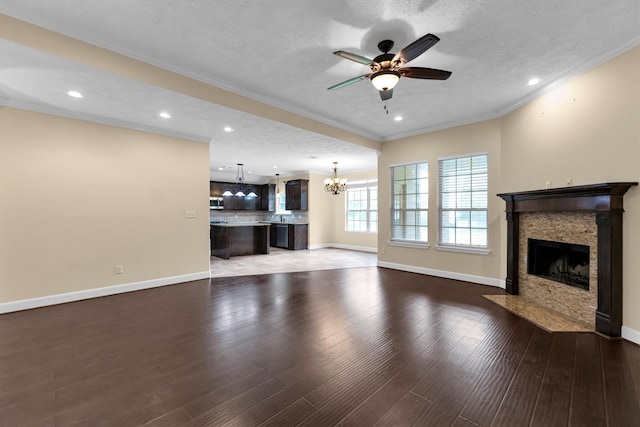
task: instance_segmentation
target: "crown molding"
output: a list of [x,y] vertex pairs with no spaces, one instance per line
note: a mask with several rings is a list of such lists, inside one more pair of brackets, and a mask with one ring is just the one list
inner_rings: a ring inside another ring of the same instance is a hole
[[437,124],[403,133],[394,134],[382,139],[383,142],[388,142],[404,138],[470,124],[502,117],[511,112],[571,81],[639,45],[640,45],[640,36],[639,36],[618,47],[583,64],[573,69],[545,85],[510,104],[498,110],[480,115],[453,121]]
[[0,97],[0,105],[2,106],[57,116],[116,127],[173,137],[193,141],[205,143],[209,143],[211,138],[207,136],[196,135],[190,133],[172,130],[116,119],[109,118],[93,115],[88,113],[72,111],[49,105],[9,99]]
[[[96,46],[133,59],[192,79],[251,99],[318,122],[379,142],[383,141],[381,136],[366,131],[349,125],[345,123],[336,121],[309,111],[304,110],[300,107],[296,105],[287,103],[268,97],[256,92],[243,87],[238,86],[224,80],[203,75],[193,70],[173,65],[125,48],[120,48],[102,40],[91,38],[73,31],[59,32],[59,31],[47,28],[51,31],[58,32],[66,36],[74,38],[88,44]],[[33,19],[26,21],[36,25],[42,26]]]
[[523,97],[513,103],[498,111],[500,117],[505,115],[534,100],[560,87],[603,64],[639,45],[640,45],[640,35],[626,43],[572,69],[545,85]]

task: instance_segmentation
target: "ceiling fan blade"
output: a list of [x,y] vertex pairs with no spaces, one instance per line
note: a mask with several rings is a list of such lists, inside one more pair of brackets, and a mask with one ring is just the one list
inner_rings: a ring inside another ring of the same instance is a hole
[[426,51],[441,40],[435,35],[429,33],[410,44],[404,48],[396,54],[392,61],[396,62],[400,61],[402,65],[414,59]]
[[337,51],[333,54],[343,58],[360,63],[364,65],[370,66],[374,61],[365,57],[355,54],[343,51]]
[[389,89],[385,91],[379,91],[382,101],[385,101],[391,99],[393,94],[393,89]]
[[360,81],[369,77],[370,74],[366,74],[364,75],[358,76],[329,87],[328,90],[332,90],[341,88],[352,84]]
[[414,67],[406,67],[398,70],[403,77],[415,78],[422,79],[445,80],[449,78],[452,72],[448,71],[430,68]]

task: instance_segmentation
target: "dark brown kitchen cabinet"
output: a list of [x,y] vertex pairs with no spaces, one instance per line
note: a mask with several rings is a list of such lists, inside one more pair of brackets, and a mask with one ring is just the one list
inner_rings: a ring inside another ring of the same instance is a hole
[[308,224],[289,224],[288,243],[288,249],[295,250],[308,249]]
[[259,209],[264,211],[268,211],[272,212],[275,211],[276,195],[275,188],[275,184],[267,184],[260,186],[259,196],[260,204]]
[[229,196],[223,196],[223,206],[224,210],[244,210],[244,198],[233,195]]
[[285,206],[286,210],[308,210],[308,180],[304,179],[297,179],[297,180],[286,181],[285,188],[286,195]]
[[212,181],[210,183],[210,197],[219,197],[221,196],[223,191],[221,188],[221,183],[220,183]]
[[233,183],[210,181],[210,197],[223,197],[223,210],[250,210],[275,211],[276,196],[275,191],[275,184],[266,184],[262,185],[248,184],[244,184],[243,191],[246,195],[254,191],[256,197],[222,196],[227,189],[234,194],[239,190],[237,184]]
[[[259,203],[260,191],[259,186],[249,185],[244,185],[243,191],[245,194],[243,202],[243,210],[257,210],[259,207]],[[246,196],[252,192],[256,194],[256,197]]]
[[271,246],[292,250],[300,250],[308,248],[308,224],[276,223],[272,223],[270,231],[270,242]]

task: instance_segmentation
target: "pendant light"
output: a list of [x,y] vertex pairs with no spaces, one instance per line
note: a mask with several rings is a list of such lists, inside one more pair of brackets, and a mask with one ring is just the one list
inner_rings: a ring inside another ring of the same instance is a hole
[[[245,195],[244,190],[244,183],[245,179],[243,169],[243,164],[237,163],[237,170],[236,183],[237,191],[234,195],[238,197],[257,197],[256,193],[252,191],[248,194]],[[225,191],[224,195],[232,195],[231,191]]]

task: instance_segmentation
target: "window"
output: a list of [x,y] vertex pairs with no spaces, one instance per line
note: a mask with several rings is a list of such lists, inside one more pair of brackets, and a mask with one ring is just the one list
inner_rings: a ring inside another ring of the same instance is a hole
[[444,249],[457,247],[462,248],[487,248],[488,180],[488,160],[487,153],[462,157],[442,159],[438,160],[439,170],[439,243],[438,248]]
[[426,246],[428,242],[428,163],[419,163],[396,166],[391,167],[391,178],[392,182],[391,195],[392,199],[391,216],[391,242],[417,243]]
[[281,193],[277,193],[276,196],[276,213],[288,213],[288,211],[286,211],[286,194],[287,193],[283,192]]
[[378,211],[377,186],[373,186],[366,184],[350,184],[346,193],[346,202],[347,206],[346,213],[346,231],[353,232],[377,232],[378,220]]

